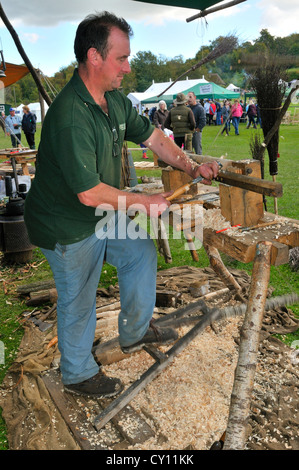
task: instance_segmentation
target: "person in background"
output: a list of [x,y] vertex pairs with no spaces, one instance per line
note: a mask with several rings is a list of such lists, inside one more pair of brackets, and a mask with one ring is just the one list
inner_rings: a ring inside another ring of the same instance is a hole
[[194,132],[195,126],[195,121],[194,116],[192,111],[186,104],[188,100],[183,93],[178,93],[175,102],[175,106],[170,111],[165,121],[164,126],[169,129],[173,129],[174,139],[175,143],[181,148],[185,143],[185,134],[189,134]]
[[234,103],[231,108],[232,123],[235,129],[235,135],[239,135],[239,125],[241,117],[243,113],[243,109],[241,105],[240,104],[238,99],[236,99],[235,98]]
[[25,135],[28,144],[30,148],[31,149],[35,149],[35,143],[36,121],[36,115],[30,112],[30,111],[29,107],[25,105],[24,107],[23,105],[23,112],[24,112],[22,120],[22,129]]
[[216,124],[216,107],[215,103],[211,100],[209,100],[209,124],[210,126],[213,122],[215,126]]
[[162,100],[158,103],[158,107],[155,113],[154,112],[153,123],[155,126],[163,131],[164,129],[164,124],[168,114],[167,106],[164,100]]
[[216,125],[221,125],[221,105],[219,101],[215,101],[216,109]]
[[21,127],[22,125],[20,117],[15,114],[15,110],[14,108],[10,108],[9,113],[5,120],[5,124],[6,134],[7,135],[11,137],[11,143],[13,148],[14,148],[18,147],[21,143]]
[[188,100],[188,104],[193,112],[195,120],[195,128],[192,139],[192,146],[195,152],[195,154],[202,155],[202,130],[206,124],[206,120],[204,108],[201,104],[197,103],[196,96],[193,92],[189,92],[187,95]]
[[230,124],[230,116],[231,118],[230,111],[230,104],[228,100],[225,100],[223,104],[222,108],[223,126],[224,126],[222,131],[221,133],[222,135],[225,131],[226,132],[225,136],[229,136]]
[[262,128],[261,115],[259,107],[257,102],[256,104],[256,109],[257,113],[256,124],[259,124],[260,126],[260,128]]
[[205,100],[204,105],[204,109],[206,117],[206,125],[210,124],[209,123],[209,114],[210,116],[209,111],[210,105],[209,100]]
[[257,128],[255,120],[257,113],[256,107],[252,99],[251,101],[250,99],[249,104],[247,110],[248,123],[247,124],[246,129],[248,129],[252,123],[254,128],[256,129]]

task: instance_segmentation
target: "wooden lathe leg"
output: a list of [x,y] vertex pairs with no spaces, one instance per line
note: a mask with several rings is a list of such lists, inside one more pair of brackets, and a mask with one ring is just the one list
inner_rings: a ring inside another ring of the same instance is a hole
[[160,253],[164,258],[166,263],[172,263],[172,257],[170,249],[166,231],[164,223],[161,219],[160,217],[156,218],[152,218],[152,220],[151,220],[155,238],[157,242],[157,246]]
[[203,244],[204,248],[209,258],[210,264],[214,271],[220,278],[228,288],[236,293],[236,297],[243,302],[246,302],[241,294],[242,288],[225,266],[223,262],[217,249],[204,243]]
[[260,332],[262,325],[270,275],[270,266],[271,242],[261,242],[257,247],[256,254],[253,266],[251,286],[245,317],[240,336],[240,341],[239,356],[235,374],[235,378],[232,392],[228,422],[223,450],[243,450],[245,446],[247,438],[247,424],[250,408],[259,344]]

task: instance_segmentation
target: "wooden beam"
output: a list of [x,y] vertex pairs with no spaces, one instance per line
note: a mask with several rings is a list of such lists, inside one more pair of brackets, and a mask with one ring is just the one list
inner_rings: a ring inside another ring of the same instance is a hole
[[204,17],[208,15],[209,14],[228,8],[236,5],[245,1],[247,0],[234,0],[226,4],[203,10],[201,12],[186,19],[186,22],[190,22],[198,18]]

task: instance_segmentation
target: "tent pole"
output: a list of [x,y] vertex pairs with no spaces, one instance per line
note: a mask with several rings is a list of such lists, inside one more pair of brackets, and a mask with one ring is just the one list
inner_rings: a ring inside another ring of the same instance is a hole
[[24,50],[17,34],[7,17],[4,11],[1,2],[0,5],[0,16],[3,22],[7,28],[11,35],[19,52],[31,74],[35,82],[40,93],[48,105],[50,106],[52,101],[45,90],[36,72]]

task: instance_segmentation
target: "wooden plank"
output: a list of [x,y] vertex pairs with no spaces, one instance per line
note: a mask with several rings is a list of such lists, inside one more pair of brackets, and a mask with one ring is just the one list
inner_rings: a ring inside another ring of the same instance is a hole
[[128,444],[133,445],[144,442],[155,435],[154,432],[142,417],[129,405],[123,409],[112,419],[113,429],[110,425],[107,429],[102,429],[100,435],[91,422],[91,416],[96,416],[112,400],[104,399],[91,399],[80,396],[77,397],[69,393],[63,391],[63,385],[60,378],[60,374],[55,370],[52,370],[42,377],[45,384],[56,406],[82,450],[106,450],[117,445],[125,438]]
[[51,370],[50,372],[42,376],[45,385],[48,390],[51,397],[56,406],[80,447],[83,450],[107,450],[107,446],[100,441],[98,434],[94,429],[92,423],[88,421],[87,417],[82,408],[79,407],[74,397],[70,394],[65,393],[59,375],[56,370]]

